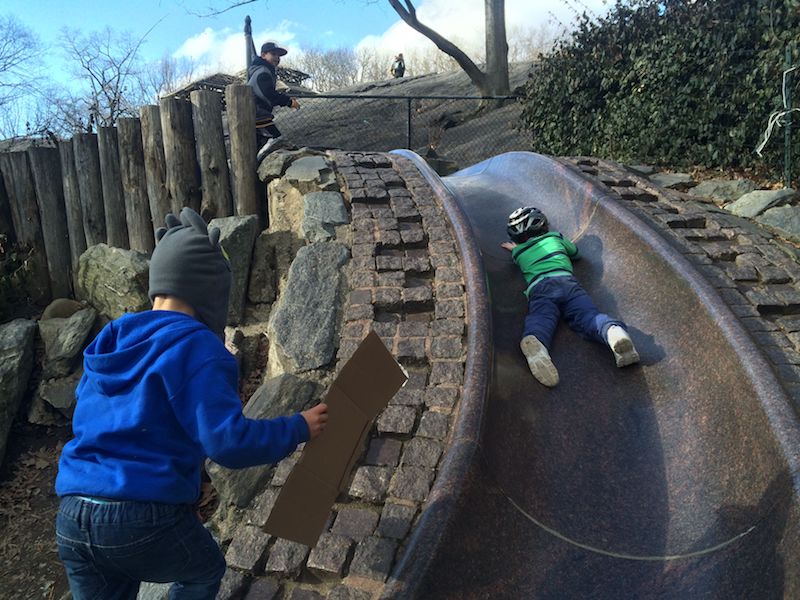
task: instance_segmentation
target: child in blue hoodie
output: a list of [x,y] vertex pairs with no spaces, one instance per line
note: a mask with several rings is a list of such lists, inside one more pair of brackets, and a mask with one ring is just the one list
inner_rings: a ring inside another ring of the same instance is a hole
[[73,419],[74,437],[62,451],[55,489],[61,500],[56,529],[59,556],[65,566],[74,600],[136,599],[141,581],[174,582],[169,599],[214,599],[226,568],[220,549],[191,507],[199,495],[202,463],[207,458],[232,469],[276,462],[290,454],[298,444],[318,436],[327,422],[327,408],[323,403],[301,413],[268,421],[244,418],[238,393],[238,363],[222,344],[231,282],[230,266],[219,243],[219,229],[208,231],[204,220],[194,211],[184,207],[179,219],[167,214],[166,227],[155,232],[158,242],[150,262],[149,291],[154,310],[126,315],[108,324],[84,352],[84,374],[76,390],[77,404]]

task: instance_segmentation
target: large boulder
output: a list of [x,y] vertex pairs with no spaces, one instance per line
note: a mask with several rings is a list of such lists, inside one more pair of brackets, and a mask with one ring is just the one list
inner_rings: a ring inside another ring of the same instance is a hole
[[277,179],[270,182],[268,189],[269,204],[268,208],[269,216],[269,232],[286,231],[293,232],[297,237],[302,237],[302,224],[304,209],[304,200],[303,195],[299,190],[284,179]]
[[339,189],[334,171],[323,156],[305,156],[294,161],[282,177],[304,194],[315,191],[331,191]]
[[785,203],[789,201],[795,193],[792,188],[777,190],[756,190],[746,194],[734,202],[726,206],[725,209],[737,216],[749,218],[753,218],[767,210]]
[[694,186],[695,182],[690,174],[684,173],[661,172],[659,173],[655,173],[649,176],[650,181],[659,186],[666,189],[685,190]]
[[98,313],[91,306],[78,311],[68,318],[53,318],[39,320],[39,331],[45,347],[45,355],[43,363],[43,377],[47,379],[65,376],[73,372],[78,363],[88,337],[93,328]]
[[39,384],[31,402],[27,417],[29,422],[38,425],[66,425],[72,417],[76,403],[76,389],[83,373],[83,369],[79,369],[68,376],[50,379],[43,379]]
[[335,226],[349,223],[349,216],[341,192],[323,191],[321,192],[310,192],[304,196],[304,206],[302,226],[303,236],[310,242],[326,241],[335,237]]
[[238,324],[242,321],[247,290],[254,243],[259,231],[259,224],[258,217],[254,215],[218,218],[210,221],[209,228],[217,226],[220,230],[220,243],[230,259],[232,275],[232,283],[228,315],[228,325]]
[[18,411],[22,399],[27,389],[28,381],[34,364],[34,341],[36,329],[35,322],[24,319],[17,319],[0,326],[0,355],[3,359],[0,363],[0,465],[4,457],[8,435],[13,421]]
[[342,268],[349,258],[349,249],[337,242],[320,242],[300,249],[290,269],[286,287],[273,309],[268,326],[270,345],[267,375],[274,376],[284,372],[299,372],[315,369],[328,364],[334,356],[338,312],[341,306],[344,283],[342,277]]
[[796,206],[782,206],[766,210],[763,214],[756,217],[756,221],[772,228],[778,232],[781,236],[796,243],[800,243],[800,207]]
[[149,263],[145,255],[134,251],[111,247],[105,244],[97,244],[87,249],[80,257],[76,285],[76,296],[85,300],[103,314],[112,319],[116,319],[126,313],[144,311],[152,307],[148,295],[148,283]]
[[273,231],[263,231],[257,239],[254,249],[248,291],[248,300],[252,303],[273,303],[278,295],[284,290],[290,267],[300,248],[305,247],[305,241],[297,236],[291,231]]
[[[318,400],[319,390],[317,384],[289,374],[285,374],[267,381],[257,389],[244,408],[243,412],[246,417],[253,419],[271,419],[296,413],[311,407]],[[223,501],[241,507],[247,506],[253,498],[265,485],[272,472],[274,465],[264,465],[241,469],[228,469],[208,460],[206,468],[214,486]]]
[[748,179],[710,179],[700,183],[689,191],[691,195],[709,198],[724,202],[731,202],[737,200],[746,194],[755,190],[756,186],[754,182]]

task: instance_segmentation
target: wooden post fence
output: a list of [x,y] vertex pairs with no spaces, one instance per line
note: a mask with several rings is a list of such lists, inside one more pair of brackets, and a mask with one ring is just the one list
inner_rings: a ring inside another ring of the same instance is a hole
[[51,292],[54,298],[69,298],[72,294],[70,253],[60,160],[57,148],[31,147],[27,151],[39,209],[44,247],[48,269]]
[[258,215],[263,229],[266,223],[266,203],[259,202],[256,193],[257,180],[256,167],[255,104],[251,88],[246,85],[231,84],[227,86],[225,92],[230,144],[232,184],[235,215]]
[[60,140],[58,146],[61,167],[66,219],[69,240],[73,282],[77,276],[78,262],[80,257],[87,249],[81,205],[77,171],[75,165],[75,155],[72,140]]
[[197,152],[202,188],[201,214],[207,221],[216,217],[227,217],[233,214],[232,198],[222,122],[222,99],[218,93],[207,90],[194,90],[190,95]]
[[51,295],[47,265],[36,197],[35,189],[28,162],[27,152],[17,151],[0,154],[0,171],[6,183],[11,215],[17,242],[33,250],[28,263],[27,269],[29,277],[26,286],[28,293],[33,301],[39,303],[49,302]]
[[33,251],[26,265],[27,292],[32,301],[42,304],[54,297],[70,296],[80,259],[88,247],[101,243],[150,255],[154,247],[154,230],[163,225],[167,212],[177,214],[184,205],[199,211],[206,220],[234,215],[258,215],[263,228],[266,223],[266,201],[259,197],[256,164],[255,107],[251,89],[245,85],[229,85],[225,91],[230,143],[230,163],[224,135],[221,95],[210,91],[192,91],[190,102],[173,98],[162,99],[159,106],[143,106],[139,118],[121,118],[115,127],[100,127],[97,134],[78,133],[70,140],[58,140],[56,147],[32,146],[25,151],[0,152],[0,234],[6,235],[8,244],[18,243]]
[[100,162],[96,135],[89,133],[80,133],[73,136],[73,145],[75,156],[75,164],[78,180],[81,204],[87,247],[106,242],[106,226],[100,170]]
[[160,100],[161,123],[166,164],[167,185],[172,199],[172,208],[176,215],[183,206],[187,206],[199,212],[201,208],[201,195],[194,139],[194,133],[190,103],[173,97]]
[[165,215],[173,210],[166,177],[166,165],[161,124],[160,110],[158,106],[146,105],[140,109],[141,126],[148,197],[153,226],[154,230],[164,225]]
[[130,248],[149,255],[154,247],[154,234],[148,198],[144,155],[140,120],[136,118],[120,118],[117,123],[119,148],[121,180],[123,190],[127,224],[130,243]]
[[127,227],[125,206],[121,179],[117,129],[113,127],[98,127],[98,143],[104,206],[107,237],[107,243],[111,246],[126,249],[130,247]]

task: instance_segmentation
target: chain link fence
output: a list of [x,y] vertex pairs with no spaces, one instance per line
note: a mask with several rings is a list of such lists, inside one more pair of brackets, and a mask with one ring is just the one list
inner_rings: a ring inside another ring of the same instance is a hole
[[531,150],[531,138],[529,133],[520,129],[521,106],[515,96],[487,97],[453,96],[325,95],[297,96],[300,110],[277,108],[275,123],[289,142],[296,146],[372,151],[388,151],[406,147],[424,156],[435,156],[455,162],[459,168],[470,165],[500,153],[516,150]]

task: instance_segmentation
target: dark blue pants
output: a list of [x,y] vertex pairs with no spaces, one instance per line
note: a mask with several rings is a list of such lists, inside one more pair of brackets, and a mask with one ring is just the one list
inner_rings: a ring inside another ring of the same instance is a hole
[[552,345],[552,340],[559,321],[563,317],[571,328],[586,339],[606,344],[606,332],[611,325],[625,326],[623,322],[612,318],[598,310],[589,296],[581,286],[574,276],[559,276],[545,278],[532,287],[528,302],[528,314],[525,319],[523,336],[534,335],[549,351]]
[[134,501],[91,502],[74,495],[62,498],[56,524],[57,542],[59,556],[66,569],[73,600],[135,600],[141,581],[163,583],[176,582],[170,589],[169,600],[214,600],[227,565],[217,544],[188,505],[173,505]]

